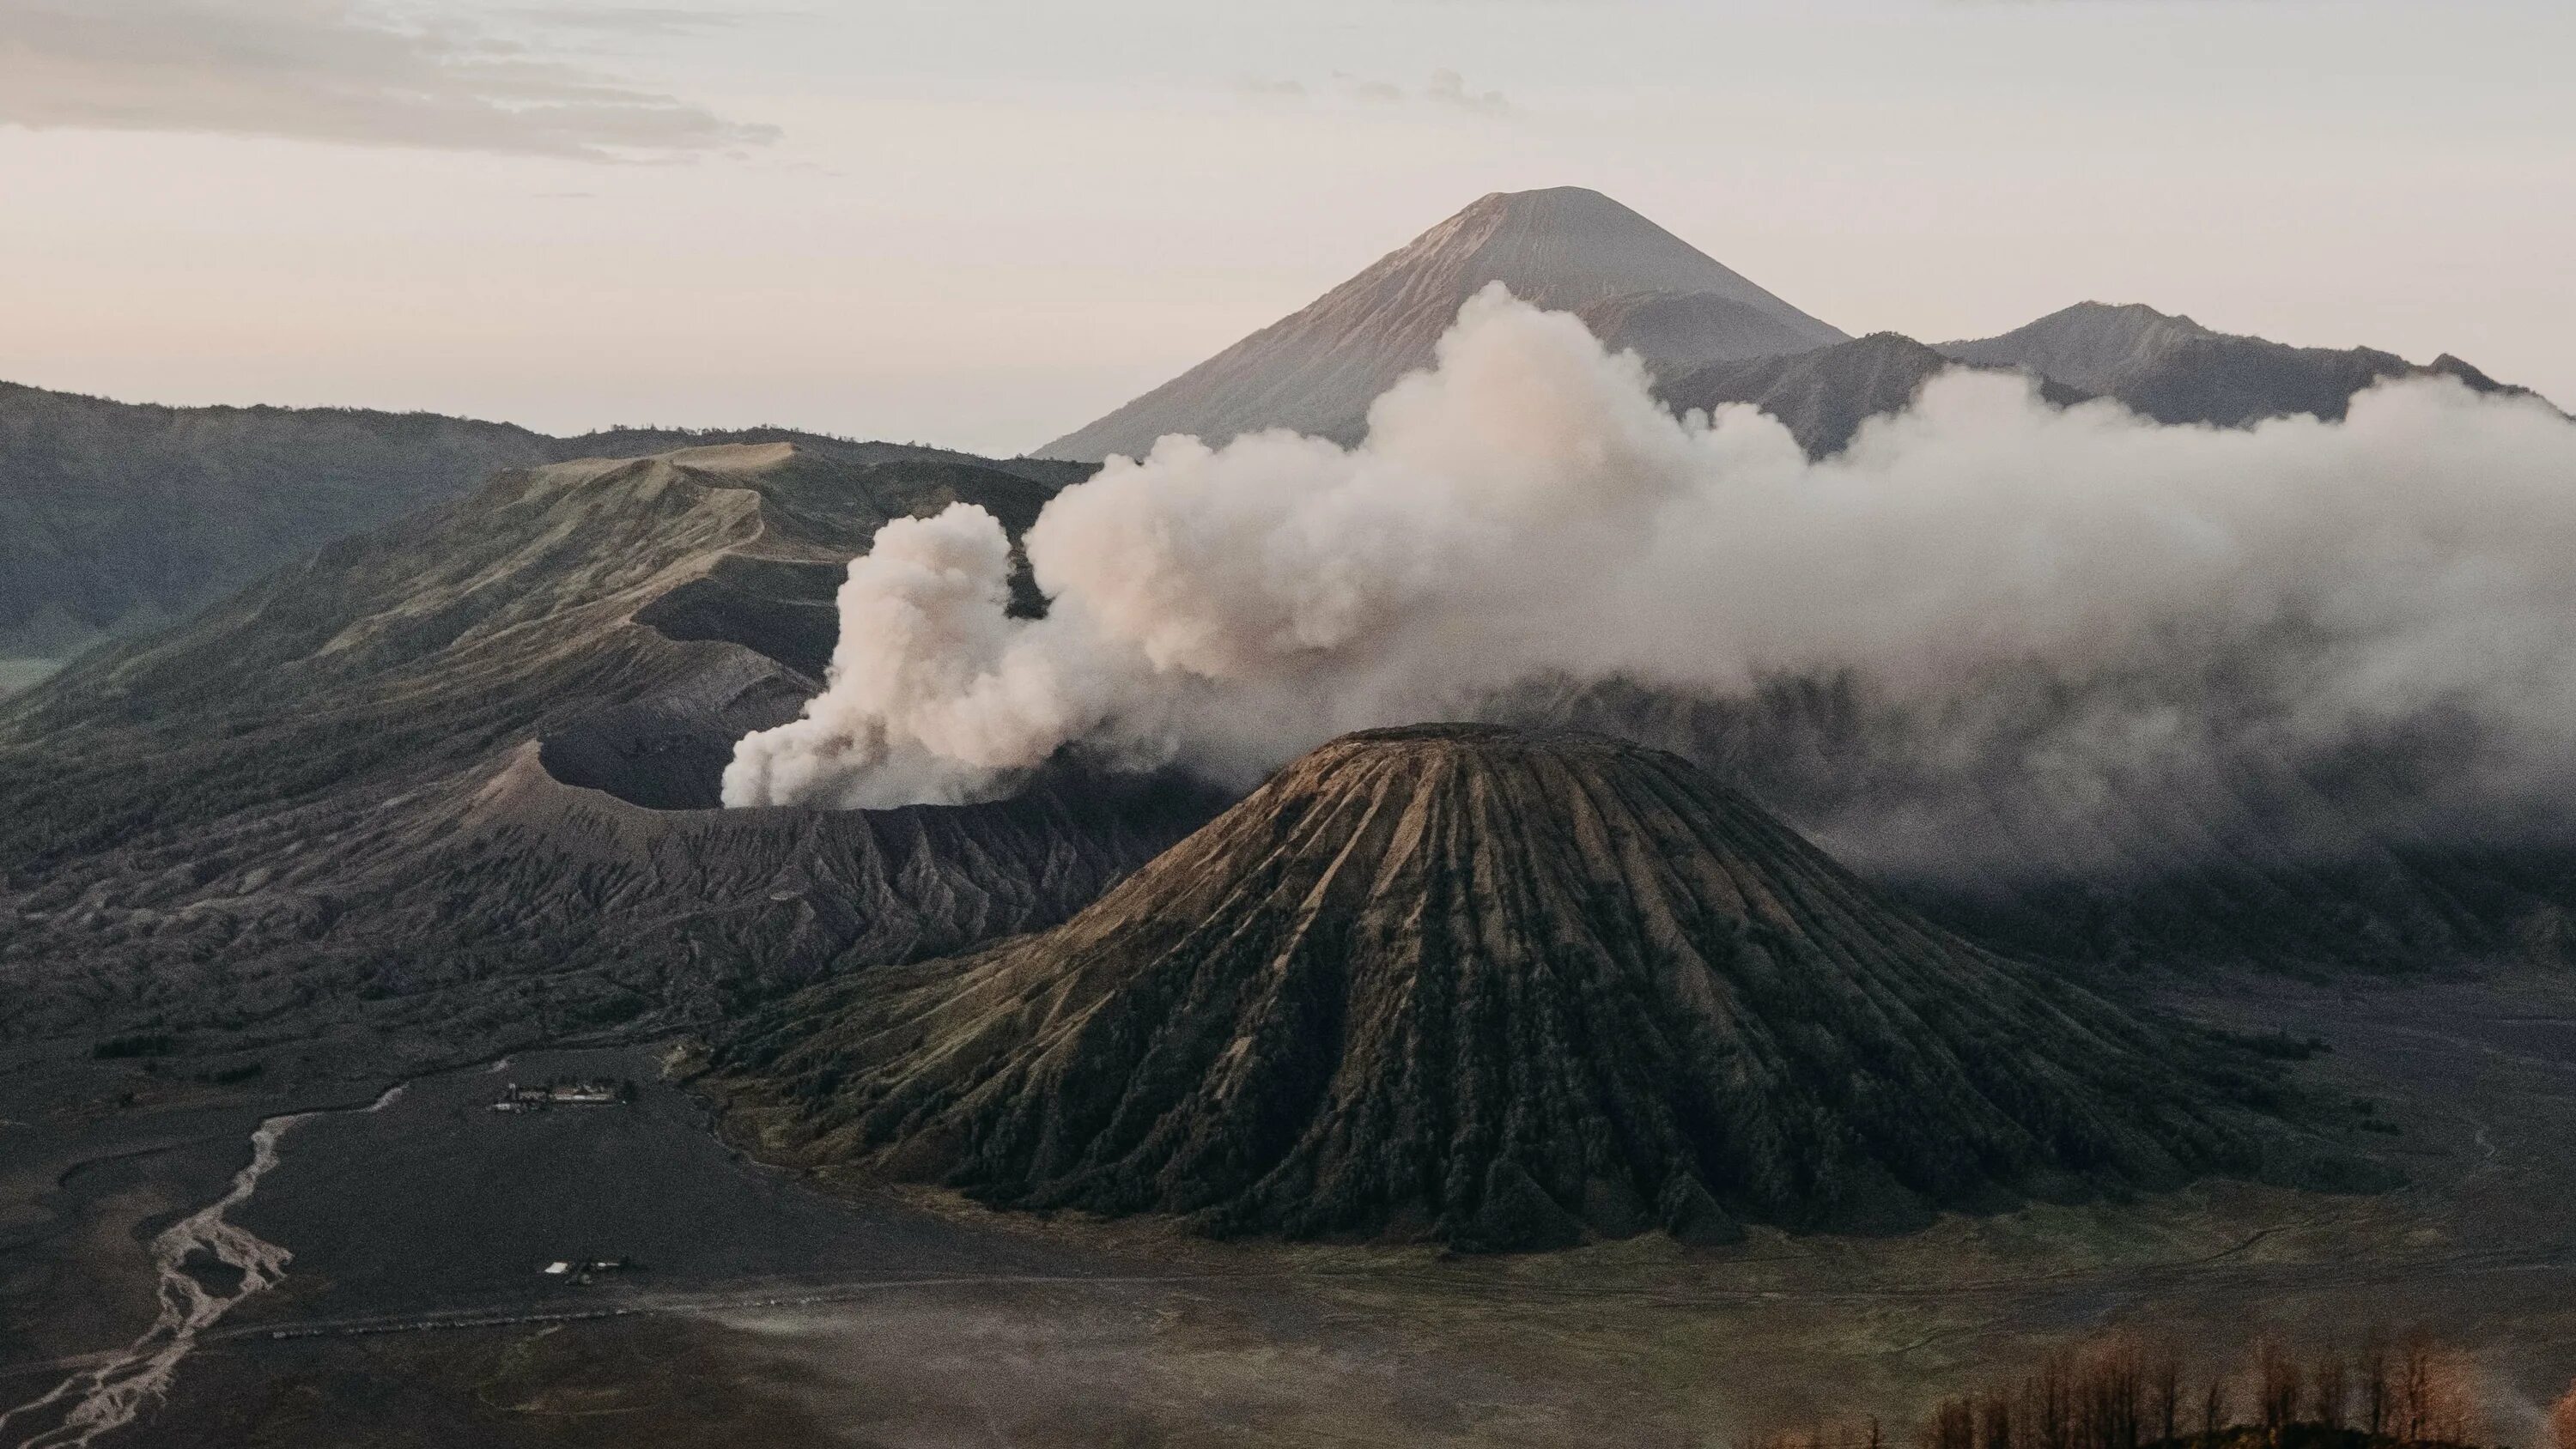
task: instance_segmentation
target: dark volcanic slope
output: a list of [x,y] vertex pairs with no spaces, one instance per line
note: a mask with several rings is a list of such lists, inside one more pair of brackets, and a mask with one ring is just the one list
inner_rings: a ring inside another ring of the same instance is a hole
[[2141,305],[2114,306],[2086,301],[1995,338],[1941,344],[1939,352],[1976,365],[2018,367],[2085,393],[2114,397],[2142,415],[2162,422],[2241,426],[2273,416],[2308,414],[2331,420],[2344,417],[2353,394],[2389,377],[2439,374],[2455,377],[2478,391],[2510,391],[2459,359],[2445,355],[2427,368],[2375,349],[2304,348],[2209,330],[2188,317],[2167,315]]
[[1684,369],[1714,360],[1803,351],[1844,338],[1842,333],[1789,305],[1628,208],[1595,191],[1568,187],[1486,196],[1291,316],[1262,329],[1155,390],[1038,450],[1042,456],[1095,461],[1115,452],[1139,457],[1164,433],[1186,433],[1219,445],[1240,433],[1278,427],[1355,442],[1371,402],[1407,372],[1429,365],[1434,345],[1469,297],[1497,280],[1537,306],[1576,312],[1610,346],[1633,350],[1658,369]]
[[1184,1213],[1214,1232],[1426,1235],[1471,1247],[1533,1246],[1660,1227],[1685,1236],[1727,1235],[1738,1217],[1792,1225],[1889,1226],[1920,1220],[1925,1208],[2258,1170],[2272,1129],[2232,1098],[2245,1087],[2210,1041],[2137,1019],[2042,972],[1983,953],[1894,906],[1749,802],[1676,757],[1603,738],[1448,725],[1359,733],[1316,750],[1061,928],[975,954],[820,989],[755,1022],[723,1053],[771,1147],[806,1161],[862,1161],[893,1176],[946,1181],[1000,1205]]
[[[1709,410],[1730,403],[1752,404],[1784,423],[1812,458],[1841,452],[1868,418],[1898,412],[1909,406],[1928,380],[1958,363],[1927,346],[1896,333],[1881,333],[1794,355],[1716,362],[1667,379],[1658,390],[1672,408]],[[2088,394],[2044,378],[2040,388],[2049,402],[2064,406],[2085,400]]]
[[0,1035],[150,1030],[211,1054],[330,1034],[435,1055],[466,1043],[700,1018],[733,994],[802,982],[826,969],[949,951],[1060,919],[1209,813],[1188,793],[1050,779],[1004,805],[866,813],[713,810],[715,773],[742,731],[788,719],[812,692],[838,623],[831,602],[847,561],[886,519],[969,499],[1022,530],[1052,490],[1016,473],[938,460],[862,464],[772,443],[553,465],[503,474],[471,496],[385,531],[337,544],[167,634],[96,652],[38,690],[0,705]]
[[909,458],[967,462],[962,455],[905,445],[856,442],[769,429],[730,433],[615,431],[566,440],[509,425],[429,414],[340,409],[169,407],[131,404],[0,383],[0,653],[66,654],[105,629],[173,620],[319,546],[462,494],[500,469],[588,457],[630,456],[704,444],[785,441],[853,465]]

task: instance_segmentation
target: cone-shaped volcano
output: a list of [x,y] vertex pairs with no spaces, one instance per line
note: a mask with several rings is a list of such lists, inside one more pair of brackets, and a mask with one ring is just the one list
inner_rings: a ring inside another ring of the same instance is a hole
[[807,995],[751,1027],[719,1056],[772,1147],[808,1161],[860,1161],[892,1176],[949,1182],[999,1205],[1185,1213],[1215,1232],[1431,1237],[1470,1247],[1537,1246],[1661,1226],[1685,1238],[1728,1234],[1739,1217],[1794,1226],[1897,1227],[1940,1205],[1975,1206],[2257,1168],[2272,1126],[2235,1098],[2255,1085],[2211,1037],[2133,1016],[2044,972],[1982,952],[1892,905],[1768,815],[1675,756],[1597,737],[1443,725],[1357,733],[1314,751],[1064,926],[959,959],[869,974]]
[[1096,462],[1115,452],[1142,457],[1162,435],[1183,432],[1216,446],[1242,434],[1279,426],[1352,443],[1364,432],[1369,405],[1405,374],[1432,364],[1435,344],[1470,297],[1495,281],[1543,308],[1575,312],[1613,350],[1633,350],[1658,371],[1681,371],[1716,361],[1797,353],[1845,340],[1843,332],[1806,314],[1607,195],[1574,186],[1485,196],[1314,301],[1101,418],[1036,450],[1041,457]]

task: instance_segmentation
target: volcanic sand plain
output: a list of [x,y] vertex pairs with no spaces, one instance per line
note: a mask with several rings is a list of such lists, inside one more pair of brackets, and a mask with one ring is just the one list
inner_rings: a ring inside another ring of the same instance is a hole
[[[1164,1444],[1722,1444],[1750,1431],[1875,1414],[1901,1427],[1935,1395],[2023,1369],[2042,1350],[2113,1328],[2170,1336],[2205,1363],[2234,1355],[2264,1331],[2318,1344],[2419,1325],[2475,1356],[2493,1437],[2529,1443],[2539,1408],[2576,1370],[2576,987],[2563,973],[2354,985],[2246,979],[2172,998],[2178,1009],[2233,1026],[2320,1037],[2329,1049],[2294,1069],[2311,1086],[2372,1102],[2373,1139],[2410,1185],[2378,1196],[2333,1197],[2221,1181],[2138,1201],[2034,1206],[1883,1239],[1756,1233],[1732,1249],[1684,1249],[1657,1235],[1552,1254],[1465,1258],[1423,1249],[1203,1241],[1151,1221],[1095,1222],[995,1214],[944,1196],[793,1179],[730,1151],[700,1100],[660,1077],[661,1046],[535,1053],[422,1078],[386,1110],[308,1121],[234,1221],[296,1254],[278,1288],[248,1299],[200,1342],[169,1397],[105,1445]],[[219,1193],[264,1105],[215,1093],[94,1119],[78,1165],[50,1176],[2,1160],[0,1399],[19,1404],[149,1321],[151,1234]],[[515,1115],[488,1110],[505,1080],[631,1076],[634,1104]],[[550,1260],[617,1257],[634,1264],[585,1288],[538,1271]]]

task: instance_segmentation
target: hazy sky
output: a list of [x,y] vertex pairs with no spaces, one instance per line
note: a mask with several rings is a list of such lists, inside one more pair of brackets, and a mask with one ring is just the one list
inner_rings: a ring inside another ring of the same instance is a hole
[[413,406],[570,430],[613,423],[782,424],[1012,452],[1071,428],[1293,308],[1487,190],[1581,183],[1613,194],[1799,306],[1854,332],[1893,328],[1930,341],[2001,331],[2076,300],[2140,301],[2287,342],[2381,346],[2423,360],[2446,350],[2576,405],[2576,7],[2565,0],[1383,0],[874,0],[830,5],[364,4],[349,0],[0,0],[0,378],[137,400]]

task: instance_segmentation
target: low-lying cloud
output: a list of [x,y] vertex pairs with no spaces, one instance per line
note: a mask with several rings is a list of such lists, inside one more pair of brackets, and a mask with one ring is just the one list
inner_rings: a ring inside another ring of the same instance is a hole
[[1690,700],[1755,701],[1789,681],[1830,681],[1932,796],[1843,800],[1838,834],[1878,832],[1881,859],[1936,844],[1964,818],[1940,797],[2005,780],[2062,814],[2128,779],[2204,786],[2248,758],[2319,770],[2373,749],[2451,772],[2396,807],[2428,820],[2501,819],[2488,805],[2564,807],[2576,782],[2576,427],[2536,402],[2478,397],[2447,379],[2386,383],[2358,397],[2342,423],[2292,417],[2241,430],[2155,426],[2108,402],[2052,408],[2020,376],[1960,370],[1933,379],[1909,411],[1870,422],[1842,455],[1812,462],[1777,421],[1744,407],[1677,419],[1658,403],[1634,357],[1608,355],[1573,316],[1538,312],[1494,287],[1468,303],[1430,369],[1382,396],[1358,447],[1273,432],[1212,448],[1167,437],[1142,461],[1118,459],[1051,502],[1024,541],[1046,616],[1008,615],[1009,544],[994,518],[972,505],[888,525],[850,571],[830,684],[798,721],[741,740],[724,785],[728,804],[815,803],[854,808],[990,798],[1064,750],[1122,768],[1176,763],[1238,783],[1351,728],[1510,711],[1537,697],[1601,685]]
[[[216,133],[378,145],[555,156],[586,160],[669,160],[769,143],[775,129],[726,119],[694,104],[555,57],[479,28],[414,19],[411,13],[349,0],[17,0],[0,8],[0,125]],[[646,30],[669,31],[686,13],[647,8],[632,17]],[[585,28],[615,26],[621,13],[612,8],[586,14]]]

